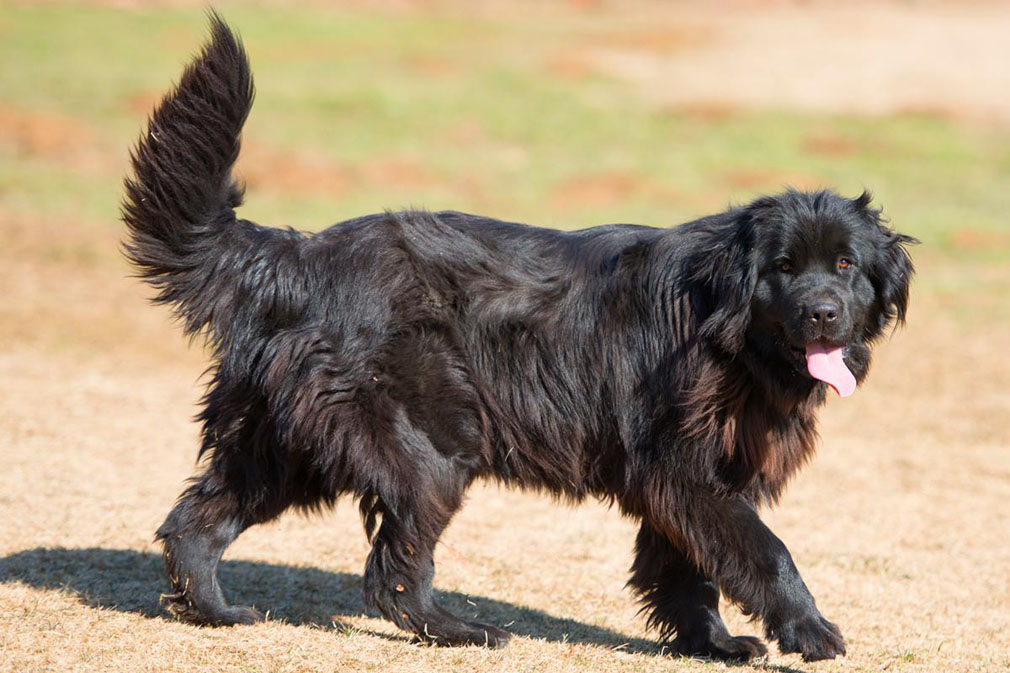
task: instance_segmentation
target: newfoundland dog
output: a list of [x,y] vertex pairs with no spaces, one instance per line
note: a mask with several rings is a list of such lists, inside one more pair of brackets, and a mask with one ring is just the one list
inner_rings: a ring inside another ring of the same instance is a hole
[[763,621],[766,637],[812,661],[846,653],[840,630],[820,613],[783,543],[760,521],[757,507],[776,501],[788,479],[810,458],[816,441],[815,414],[829,387],[846,397],[867,374],[871,345],[891,323],[904,321],[913,267],[904,247],[915,240],[886,227],[867,193],[850,200],[829,191],[790,191],[672,228],[609,224],[568,233],[455,212],[387,212],[346,221],[316,234],[265,227],[235,216],[244,191],[231,173],[254,94],[248,61],[240,43],[220,18],[211,14],[212,38],[155,110],[135,150],[123,208],[129,259],[181,318],[188,335],[205,334],[213,350],[212,376],[202,403],[202,468],[157,532],[173,591],[164,598],[171,612],[194,623],[221,625],[256,622],[260,612],[227,603],[217,577],[218,562],[229,543],[250,526],[273,519],[289,508],[317,511],[348,493],[357,498],[371,547],[362,584],[366,602],[400,627],[434,644],[502,646],[510,635],[496,626],[460,620],[433,598],[433,549],[475,479],[545,491],[577,502],[591,496],[613,503],[640,524],[630,582],[648,613],[648,622],[677,653],[744,660],[767,652],[759,638],[730,635],[717,610],[720,593]]

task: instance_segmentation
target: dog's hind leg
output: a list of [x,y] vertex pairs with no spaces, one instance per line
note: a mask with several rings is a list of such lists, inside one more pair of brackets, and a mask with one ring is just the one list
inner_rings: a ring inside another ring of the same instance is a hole
[[228,605],[217,578],[218,565],[225,548],[249,525],[226,493],[215,493],[205,477],[186,490],[155,535],[164,545],[163,554],[167,572],[173,591],[162,598],[168,610],[179,618],[192,623],[214,625],[248,624],[263,620],[262,614],[250,607]]
[[758,638],[746,636],[731,637],[719,613],[719,589],[711,579],[707,577],[664,535],[643,521],[636,542],[636,555],[629,584],[639,596],[643,604],[643,610],[649,611],[648,626],[658,631],[661,639],[668,642],[675,652],[689,656],[700,656],[724,660],[747,660],[767,654],[767,648]]
[[[386,437],[388,445],[395,445],[397,449],[381,452],[388,460],[371,462],[372,486],[362,499],[362,509],[367,533],[372,537],[372,549],[367,561],[364,579],[365,604],[378,610],[401,628],[415,634],[420,640],[439,645],[485,645],[493,647],[504,645],[510,636],[506,631],[490,625],[460,620],[435,602],[432,584],[434,573],[434,548],[440,536],[462,503],[463,493],[471,479],[473,467],[459,457],[437,451],[430,442],[428,434],[415,430],[400,412],[395,423],[397,431]],[[380,516],[381,524],[374,530],[375,523]]]
[[263,616],[252,607],[228,605],[217,577],[218,564],[226,548],[244,530],[252,525],[274,518],[285,508],[277,493],[256,507],[244,506],[236,490],[220,477],[221,471],[211,468],[184,492],[155,535],[162,542],[167,575],[172,586],[172,592],[163,596],[163,602],[169,611],[185,621],[198,624],[215,625],[248,624],[263,620]]
[[422,641],[449,646],[474,644],[495,647],[503,646],[510,637],[509,633],[491,625],[461,620],[443,608],[435,601],[432,584],[434,573],[433,551],[437,540],[456,508],[419,502],[406,507],[398,506],[395,513],[380,501],[373,505],[382,509],[382,522],[373,538],[373,546],[366,565],[364,585],[366,603],[405,630],[412,632]]

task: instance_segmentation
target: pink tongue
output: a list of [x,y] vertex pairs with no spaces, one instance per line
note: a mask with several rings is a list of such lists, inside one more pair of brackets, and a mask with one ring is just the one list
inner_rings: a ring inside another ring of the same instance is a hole
[[829,347],[816,342],[806,346],[806,354],[808,370],[812,377],[825,382],[835,389],[839,396],[844,398],[849,396],[856,390],[856,380],[844,363],[843,358],[842,347]]

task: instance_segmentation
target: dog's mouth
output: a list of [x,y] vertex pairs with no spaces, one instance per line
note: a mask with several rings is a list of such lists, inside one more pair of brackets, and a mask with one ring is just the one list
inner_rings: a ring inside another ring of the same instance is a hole
[[845,346],[831,343],[823,339],[816,339],[800,347],[791,345],[790,349],[799,362],[805,362],[807,371],[812,378],[825,382],[841,397],[848,397],[854,393],[857,385],[855,377],[844,362]]

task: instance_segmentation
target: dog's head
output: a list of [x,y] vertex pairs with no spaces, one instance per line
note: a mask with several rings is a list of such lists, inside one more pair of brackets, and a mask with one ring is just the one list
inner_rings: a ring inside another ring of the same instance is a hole
[[828,191],[809,193],[790,190],[778,196],[761,198],[739,211],[721,234],[723,239],[708,261],[714,308],[701,330],[732,354],[749,347],[763,363],[791,377],[797,374],[826,381],[842,395],[850,394],[869,366],[869,346],[893,320],[904,321],[913,266],[904,246],[918,241],[893,231],[883,223],[879,210],[871,207],[868,192],[850,200]]

